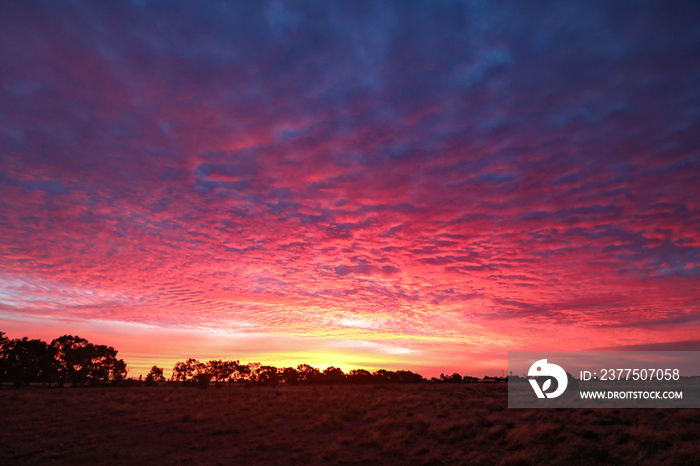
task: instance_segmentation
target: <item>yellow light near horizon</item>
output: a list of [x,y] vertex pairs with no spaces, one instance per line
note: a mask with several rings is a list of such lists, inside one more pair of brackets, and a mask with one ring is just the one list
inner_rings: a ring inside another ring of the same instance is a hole
[[[343,352],[332,352],[318,353],[310,352],[308,353],[267,353],[258,358],[254,357],[235,358],[221,357],[208,357],[204,355],[192,355],[191,357],[205,363],[211,360],[238,360],[241,364],[258,363],[279,368],[291,367],[295,368],[301,364],[307,364],[322,371],[331,366],[342,369],[345,374],[354,369],[363,369],[373,372],[380,369],[394,370],[401,369],[408,369],[406,362],[390,355],[350,354]],[[174,359],[170,357],[164,357],[137,355],[127,355],[126,356],[129,371],[128,377],[136,378],[140,376],[145,377],[153,366],[161,367],[164,371],[164,375],[169,379],[172,374],[172,369],[177,362],[182,362],[188,358]]]

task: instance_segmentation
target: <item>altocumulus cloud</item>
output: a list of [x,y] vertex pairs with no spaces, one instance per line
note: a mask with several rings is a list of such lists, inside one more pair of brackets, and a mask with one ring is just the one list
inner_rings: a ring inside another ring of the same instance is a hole
[[610,347],[607,327],[624,328],[621,345],[686,340],[697,328],[700,269],[700,169],[697,96],[700,11],[696,4],[543,1],[520,3],[443,2],[429,3],[230,2],[225,4],[145,1],[132,4],[17,2],[6,5],[0,23],[0,269],[6,282],[1,300],[5,317],[60,315],[180,327],[231,328],[238,332],[350,338],[353,330],[366,341],[410,340],[426,360],[476,347],[503,351],[547,341],[561,347]]

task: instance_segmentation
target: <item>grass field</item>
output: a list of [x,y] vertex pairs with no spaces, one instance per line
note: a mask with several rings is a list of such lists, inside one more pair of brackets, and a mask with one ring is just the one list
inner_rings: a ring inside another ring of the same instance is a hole
[[637,410],[529,410],[508,409],[506,385],[423,385],[230,387],[202,389],[166,386],[157,387],[0,390],[2,425],[0,432],[0,464],[446,464],[493,464],[497,465],[560,464],[700,464],[700,417],[695,409]]

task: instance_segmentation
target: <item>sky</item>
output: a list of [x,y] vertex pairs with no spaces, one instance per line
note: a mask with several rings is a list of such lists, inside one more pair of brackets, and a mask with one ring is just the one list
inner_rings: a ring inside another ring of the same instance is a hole
[[308,363],[319,367],[409,369],[429,377],[445,373],[500,375],[507,367],[507,351],[615,348],[700,349],[700,8],[697,2],[459,1],[51,2],[2,0],[0,9],[0,329],[10,336],[50,340],[67,333],[115,347],[136,376],[156,364],[169,371],[178,359],[236,359],[285,366]]

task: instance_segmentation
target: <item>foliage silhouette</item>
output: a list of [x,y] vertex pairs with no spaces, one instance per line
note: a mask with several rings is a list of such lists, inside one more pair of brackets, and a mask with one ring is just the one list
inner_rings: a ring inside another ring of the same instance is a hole
[[[212,379],[216,385],[224,382],[269,385],[283,384],[287,385],[330,384],[362,384],[403,383],[419,383],[427,381],[420,375],[407,370],[391,371],[382,369],[372,373],[363,369],[355,369],[346,374],[339,368],[331,366],[322,371],[307,364],[299,364],[296,369],[292,367],[280,368],[255,362],[242,365],[237,361],[209,361],[205,366],[197,360],[191,358],[183,362],[177,362],[173,369],[171,380],[189,385],[206,386]],[[457,380],[450,377],[449,381]]]
[[368,384],[373,383],[374,379],[373,375],[369,371],[362,369],[354,369],[349,372],[347,379],[349,383],[358,384]]
[[299,382],[304,383],[314,383],[318,379],[320,375],[320,371],[318,369],[311,366],[307,364],[301,364],[297,366],[297,371],[299,375]]
[[283,382],[288,385],[297,385],[299,381],[299,374],[295,368],[289,367],[282,369],[280,377]]
[[[8,339],[4,332],[0,332],[0,382],[10,382],[17,387],[35,382],[57,383],[60,388],[67,384],[73,386],[117,384],[141,385],[141,378],[126,380],[127,370],[126,362],[117,358],[117,350],[110,346],[93,344],[78,336],[64,335],[48,344],[40,340],[18,339]],[[266,385],[349,384],[400,384],[423,383],[428,381],[419,374],[405,370],[392,371],[383,369],[372,372],[362,369],[354,369],[346,374],[339,367],[330,366],[322,371],[307,364],[300,364],[296,367],[279,368],[257,362],[242,364],[237,360],[211,360],[205,363],[193,358],[174,364],[170,381],[206,388],[213,382],[219,388],[225,383],[237,383]],[[437,383],[506,382],[506,377],[485,377],[481,379],[461,375],[455,372],[451,375],[440,374],[440,379],[433,377],[429,382]],[[145,385],[155,385],[166,381],[162,368],[154,365],[145,377]]]
[[126,378],[127,371],[126,363],[117,357],[117,352],[113,347],[93,344],[77,336],[65,335],[54,340],[49,344],[41,340],[30,340],[26,337],[19,339],[9,339],[0,331],[0,382],[11,382],[17,387],[35,382],[50,383],[56,382],[62,388],[68,381],[72,386],[105,384],[109,382],[118,382]]
[[336,367],[330,366],[323,371],[323,378],[321,379],[323,383],[334,384],[343,383],[345,380],[345,375],[341,369]]
[[449,383],[459,383],[463,381],[462,376],[456,372],[449,376],[444,375],[446,374],[441,374],[440,377],[441,381]]
[[155,385],[158,383],[166,381],[163,373],[163,369],[156,366],[153,366],[150,370],[145,379],[145,383],[150,386]]
[[46,343],[40,340],[29,340],[26,336],[22,339],[16,339],[3,342],[2,349],[2,371],[3,379],[10,381],[17,387],[28,384],[35,381],[48,381],[54,371],[52,353]]
[[263,384],[270,385],[274,385],[279,382],[278,371],[277,367],[271,366],[260,366],[257,371],[257,382]]

